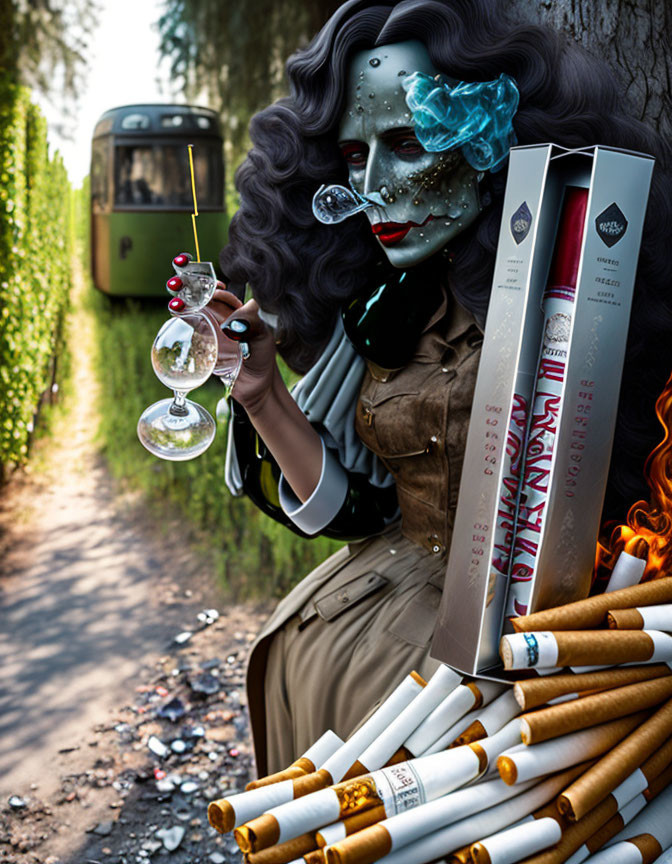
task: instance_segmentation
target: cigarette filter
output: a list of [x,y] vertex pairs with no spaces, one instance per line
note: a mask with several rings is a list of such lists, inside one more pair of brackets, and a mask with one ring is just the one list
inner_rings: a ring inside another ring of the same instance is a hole
[[672,738],[670,738],[661,745],[641,766],[641,771],[649,783],[651,782],[669,768],[672,763]]
[[477,719],[460,735],[456,739],[452,747],[470,743],[494,734],[518,714],[520,710],[513,693],[513,689],[507,689],[504,693],[482,711]]
[[322,767],[323,762],[339,748],[344,743],[332,730],[327,730],[299,759],[283,770],[248,783],[246,787],[247,791],[286,780],[290,780],[314,772]]
[[520,719],[522,739],[525,744],[532,744],[558,737],[569,730],[578,730],[592,726],[658,705],[672,697],[672,676],[633,684],[603,692],[570,702],[566,702],[523,715]]
[[632,586],[640,582],[646,567],[647,561],[624,551],[621,552],[613,569],[609,580],[604,593],[606,593]]
[[342,840],[346,837],[358,832],[369,826],[377,823],[386,818],[384,806],[380,805],[326,826],[316,833],[317,845],[322,848]]
[[620,741],[581,777],[568,787],[558,799],[558,808],[573,821],[579,819],[593,808],[648,759],[661,744],[672,735],[672,699],[670,699],[650,717]]
[[319,829],[347,816],[382,804],[388,817],[441,796],[479,776],[483,769],[482,758],[470,748],[465,747],[397,764],[316,792],[273,808],[236,829],[234,836],[243,852],[257,851],[279,842],[284,842],[298,835]]
[[316,838],[314,833],[310,833],[302,835],[287,842],[273,846],[256,853],[251,853],[247,858],[246,864],[287,864],[299,857],[303,856],[317,848]]
[[607,612],[611,610],[668,603],[672,602],[672,577],[663,577],[652,581],[604,594],[600,594],[581,600],[512,619],[514,629],[518,632],[530,632],[540,630],[574,630],[599,628],[604,622]]
[[557,820],[547,817],[525,822],[520,825],[490,836],[472,845],[471,850],[472,857],[477,864],[512,864],[557,843],[561,839],[562,830]]
[[323,849],[318,849],[304,855],[303,860],[304,864],[326,864],[326,860]]
[[661,630],[669,633],[672,629],[672,604],[659,604],[661,605],[637,607],[629,609],[610,610],[607,615],[607,621],[610,629],[643,630]]
[[440,737],[446,732],[463,716],[472,709],[479,707],[481,700],[481,694],[476,684],[459,684],[419,725],[404,742],[404,746],[415,756],[419,756]]
[[521,750],[510,749],[502,754],[497,761],[497,767],[501,777],[507,784],[514,784],[547,774],[553,771],[561,770],[604,753],[632,731],[647,715],[643,712],[639,713],[578,732],[574,732],[539,744],[529,746]]
[[618,842],[599,852],[590,859],[597,864],[650,864],[658,858],[662,851],[660,846],[651,835],[644,834],[630,840]]
[[328,772],[332,783],[340,781],[352,765],[358,760],[360,756],[387,728],[425,686],[426,682],[417,673],[413,672],[406,676],[390,695],[365,723],[348,738],[344,745],[325,761],[321,770]]
[[473,864],[473,860],[471,856],[471,844],[468,844],[460,849],[453,851],[448,860],[450,864]]
[[380,860],[386,864],[422,864],[436,859],[464,846],[505,828],[542,806],[554,797],[565,782],[567,775],[563,773],[549,778],[507,801],[435,831],[422,839],[393,851]]
[[672,670],[665,664],[646,665],[604,670],[581,674],[558,674],[550,677],[534,678],[516,682],[513,689],[515,697],[523,711],[528,711],[541,705],[580,696],[587,695],[591,692],[606,690],[659,677],[670,675]]
[[382,767],[397,749],[430,713],[460,684],[462,677],[448,666],[440,665],[428,683],[400,713],[392,719],[388,726],[358,757],[358,761],[368,772]]
[[648,787],[644,792],[644,797],[649,801],[651,801],[664,791],[672,782],[672,766],[669,766],[657,776],[651,780]]

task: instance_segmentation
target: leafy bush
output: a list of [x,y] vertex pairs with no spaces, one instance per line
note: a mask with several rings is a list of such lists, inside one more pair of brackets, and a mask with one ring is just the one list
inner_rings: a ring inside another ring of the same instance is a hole
[[15,85],[4,72],[0,77],[0,266],[0,404],[3,410],[0,425],[0,470],[25,460],[37,410],[41,397],[54,380],[56,359],[63,348],[63,320],[70,287],[70,254],[72,234],[69,182],[60,155],[49,158],[45,122],[38,108],[30,102],[29,90]]

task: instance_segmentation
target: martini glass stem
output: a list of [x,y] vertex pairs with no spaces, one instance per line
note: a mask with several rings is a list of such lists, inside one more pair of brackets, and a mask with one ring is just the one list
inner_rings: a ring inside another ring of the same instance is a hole
[[188,410],[186,406],[186,391],[174,390],[174,400],[169,409],[169,413],[174,416],[183,417],[188,415]]

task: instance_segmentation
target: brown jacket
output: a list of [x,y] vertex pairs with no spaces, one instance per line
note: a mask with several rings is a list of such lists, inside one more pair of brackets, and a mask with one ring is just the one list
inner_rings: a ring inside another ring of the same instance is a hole
[[428,653],[443,583],[446,551],[449,545],[482,336],[471,315],[455,303],[447,316],[445,302],[426,327],[413,360],[399,372],[387,374],[373,368],[364,379],[357,410],[356,429],[364,444],[378,454],[395,477],[402,517],[401,525],[378,537],[345,547],[302,580],[278,606],[253,645],[247,673],[248,701],[259,774],[286,766],[328,728],[346,738],[370,710],[396,686],[401,675],[413,668],[427,675],[437,666]]

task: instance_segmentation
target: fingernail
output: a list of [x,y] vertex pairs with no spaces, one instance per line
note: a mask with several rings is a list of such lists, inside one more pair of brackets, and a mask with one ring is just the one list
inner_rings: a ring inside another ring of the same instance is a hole
[[182,289],[184,283],[179,277],[175,276],[167,280],[166,285],[167,289],[172,292],[176,293]]

